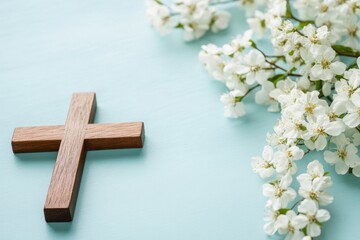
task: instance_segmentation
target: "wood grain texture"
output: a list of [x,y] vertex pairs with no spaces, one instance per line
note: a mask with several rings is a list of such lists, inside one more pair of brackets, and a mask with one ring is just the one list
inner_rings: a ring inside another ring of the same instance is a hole
[[86,149],[91,150],[121,149],[122,148],[142,148],[144,140],[144,126],[143,122],[134,122],[130,123],[126,123],[104,124],[89,124],[86,129],[85,142]]
[[66,122],[64,135],[62,140],[60,146],[49,188],[44,209],[45,217],[46,221],[71,221],[73,217],[82,172],[86,153],[84,146],[84,142],[86,127],[88,123],[92,122],[96,106],[95,95],[94,93],[85,93],[81,94],[74,94],[72,98],[71,103]]
[[64,135],[65,129],[65,125],[61,125],[57,126],[50,126],[28,127],[21,127],[15,128],[12,140],[12,148],[14,153],[37,152],[41,152],[58,151],[60,146],[61,141]]
[[[144,138],[144,126],[143,122],[131,122],[127,123],[95,124],[89,124],[86,126],[85,141],[85,148],[88,150],[100,150],[124,148],[140,148],[143,146]],[[65,132],[65,126],[57,126],[24,127],[15,128],[12,141],[12,148],[14,153],[37,152],[41,152],[58,151]]]
[[45,204],[44,211],[46,221],[51,222],[56,222],[71,221],[73,217],[83,169],[87,149],[88,150],[99,150],[123,148],[142,148],[144,140],[144,122],[119,123],[101,124],[91,124],[93,120],[96,108],[95,93],[79,93],[73,95],[65,125],[30,127],[20,127],[15,129],[12,140],[13,153],[53,151],[59,151],[52,176]]

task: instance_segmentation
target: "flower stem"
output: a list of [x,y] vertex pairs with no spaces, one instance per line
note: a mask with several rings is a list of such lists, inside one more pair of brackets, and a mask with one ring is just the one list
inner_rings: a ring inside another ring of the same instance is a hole
[[254,86],[249,89],[244,95],[244,96],[241,97],[240,100],[241,101],[252,91],[261,86],[259,85],[261,84],[258,84]]
[[[279,69],[287,73],[285,74],[288,76],[300,77],[302,76],[301,74],[297,74],[290,72],[284,68],[278,65],[274,62],[272,62],[266,59],[265,61],[274,67]],[[280,59],[284,56],[270,56],[266,54],[260,49],[255,45],[252,45],[252,47],[259,51],[261,53],[262,53],[265,58],[275,58]]]
[[309,148],[304,154],[304,156],[308,154],[308,152],[309,154],[311,150]]
[[276,68],[277,68],[287,73],[285,74],[288,76],[300,77],[302,76],[301,74],[297,74],[289,72],[289,71],[282,67],[270,61],[266,60],[266,62],[275,67]]
[[304,200],[304,198],[301,199],[294,203],[294,205],[290,208],[293,209],[300,203],[300,202]]

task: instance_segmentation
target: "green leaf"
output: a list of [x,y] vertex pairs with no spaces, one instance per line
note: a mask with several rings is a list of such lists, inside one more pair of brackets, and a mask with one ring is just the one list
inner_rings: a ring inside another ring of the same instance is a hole
[[344,77],[341,75],[337,75],[334,77],[338,80],[340,80]]
[[174,27],[177,28],[184,28],[183,24],[179,23]]
[[314,21],[301,21],[298,25],[297,27],[299,30],[302,29],[306,26],[310,24],[314,24]]
[[322,88],[322,81],[320,80],[316,81],[315,82],[316,90],[321,90]]
[[288,71],[291,73],[297,70],[297,68],[295,67],[292,68]]
[[284,74],[277,74],[268,79],[269,81],[274,83],[275,87],[277,83],[281,80],[285,79],[286,77],[286,75]]
[[307,130],[306,126],[305,126],[301,124],[299,127],[299,129],[303,131]]
[[341,119],[345,117],[346,115],[346,113],[344,113],[340,115],[339,118],[341,118]]
[[250,45],[254,48],[258,48],[257,47],[256,43],[252,40],[250,40],[248,41],[252,44]]
[[341,45],[333,45],[332,47],[335,51],[349,54],[353,54],[356,53],[356,50],[353,49],[349,47]]
[[324,175],[325,176],[327,176],[331,174],[329,172],[325,172]]
[[280,214],[284,214],[284,215],[291,209],[284,208],[282,208],[278,210]]
[[358,68],[357,62],[356,61],[354,62],[347,67],[347,71],[348,70],[352,68]]
[[236,98],[235,96],[235,100],[236,104],[237,102],[241,102],[243,98],[244,97],[238,96]]
[[287,1],[286,10],[285,17],[290,18],[292,18],[292,15],[289,1]]
[[260,24],[262,28],[266,28],[266,23],[264,19],[260,21]]

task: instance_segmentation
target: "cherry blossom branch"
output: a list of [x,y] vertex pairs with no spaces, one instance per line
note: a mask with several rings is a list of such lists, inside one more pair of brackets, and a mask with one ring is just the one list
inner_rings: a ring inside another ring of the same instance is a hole
[[[290,76],[299,77],[303,76],[301,74],[297,74],[293,73],[278,65],[274,62],[270,61],[267,59],[265,61],[274,67],[279,69],[285,72],[286,72],[286,76]],[[266,58],[277,58],[277,60],[278,60],[284,57],[282,56],[270,56],[266,54],[266,53],[256,46],[256,44],[252,43],[252,47],[260,52]]]
[[303,75],[299,74],[296,74],[291,72],[280,66],[275,63],[268,60],[264,60],[268,63],[276,68],[277,68],[285,72],[287,76],[301,77]]
[[[211,77],[225,84],[229,91],[223,94],[219,100],[224,104],[224,116],[234,118],[243,117],[246,113],[243,99],[255,91],[255,103],[267,106],[270,112],[280,111],[280,118],[273,131],[267,135],[267,143],[261,156],[254,157],[252,162],[253,170],[263,178],[275,177],[263,185],[263,193],[268,199],[266,210],[272,216],[266,219],[266,233],[270,235],[279,234],[291,238],[296,234],[301,239],[313,239],[321,234],[322,223],[330,219],[330,213],[321,207],[331,203],[334,199],[326,190],[332,183],[329,173],[324,171],[323,165],[317,160],[311,161],[307,167],[307,171],[299,174],[296,170],[296,163],[311,152],[324,150],[324,160],[331,165],[336,165],[335,171],[340,174],[348,172],[360,178],[360,158],[354,149],[360,147],[360,118],[357,110],[348,106],[359,105],[360,100],[350,96],[360,91],[360,58],[349,65],[335,55],[355,58],[360,57],[360,53],[357,49],[357,43],[353,41],[354,34],[344,30],[342,24],[336,25],[337,21],[346,21],[346,28],[351,27],[357,36],[359,16],[346,5],[346,1],[333,5],[326,5],[327,11],[320,13],[320,1],[311,1],[305,6],[297,4],[300,1],[278,0],[273,4],[269,0],[268,9],[260,8],[255,12],[251,9],[246,12],[255,15],[247,19],[250,29],[222,46],[212,44],[204,45],[199,55],[199,59]],[[173,28],[169,19],[181,24],[187,40],[199,39],[208,30],[215,32],[228,26],[229,14],[211,6],[236,2],[239,0],[210,1],[206,0],[178,0],[168,9],[152,9],[153,25],[161,30]],[[257,47],[252,35],[259,33],[262,37],[267,32],[275,52],[280,52],[281,56],[269,55]],[[170,11],[178,12],[180,17],[169,17]],[[316,212],[322,213],[323,219],[316,219]],[[328,18],[329,24],[324,23],[324,16]],[[292,184],[295,177],[299,185]],[[303,223],[295,226],[292,222]]]

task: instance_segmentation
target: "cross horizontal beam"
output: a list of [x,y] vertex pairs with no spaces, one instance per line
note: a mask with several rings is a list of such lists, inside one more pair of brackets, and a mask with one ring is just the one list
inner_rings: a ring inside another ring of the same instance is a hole
[[[93,124],[88,124],[86,127],[84,141],[85,139],[85,148],[88,150],[102,150],[126,148],[140,148],[143,146],[144,138],[144,126],[143,122],[130,122],[128,123]],[[19,127],[15,128],[12,140],[12,148],[14,153],[41,152],[58,151],[65,132],[65,125],[55,125],[53,126]]]

